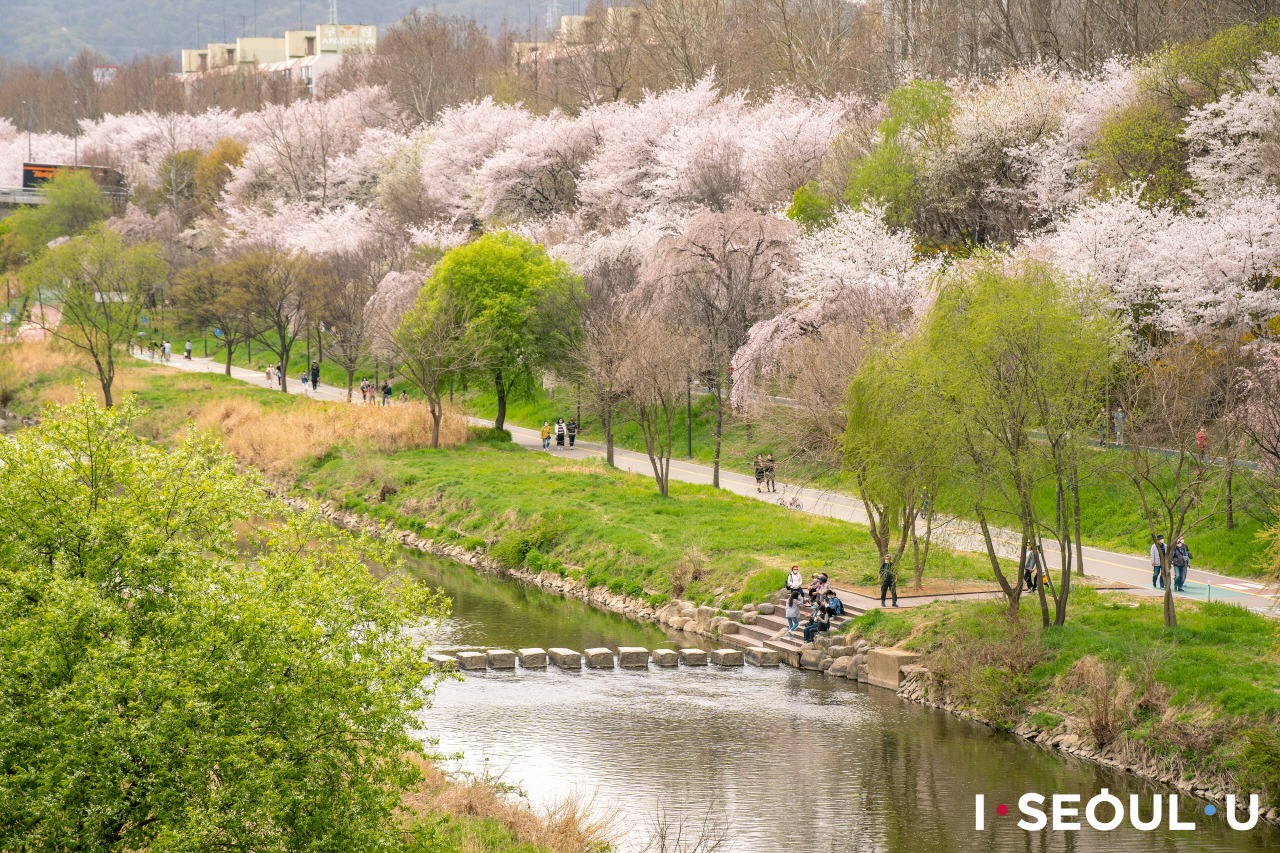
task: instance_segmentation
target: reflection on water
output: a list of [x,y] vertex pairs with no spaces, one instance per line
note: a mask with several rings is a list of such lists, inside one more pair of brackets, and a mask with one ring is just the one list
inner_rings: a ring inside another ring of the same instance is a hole
[[[1016,816],[998,818],[995,803],[1015,804],[1024,791],[1079,793],[1085,801],[1104,786],[1123,799],[1138,792],[1146,804],[1157,789],[1110,771],[1057,757],[1019,741],[900,700],[889,692],[794,669],[678,669],[680,670],[486,673],[442,685],[422,723],[444,752],[463,751],[467,768],[499,769],[537,804],[549,804],[574,793],[596,796],[597,806],[621,817],[637,844],[658,811],[696,827],[707,817],[731,839],[725,850],[745,853],[1012,851],[1104,853],[1135,851],[1242,851],[1280,849],[1280,834],[1271,828],[1235,833],[1220,815],[1208,819],[1184,798],[1182,816],[1201,825],[1196,831],[1032,833],[1015,828]],[[666,640],[658,629],[635,625],[520,585],[479,576],[462,567],[424,564],[417,569],[455,597],[456,618],[443,628],[442,647],[658,645]],[[974,794],[985,794],[990,808],[986,833],[973,830]]]

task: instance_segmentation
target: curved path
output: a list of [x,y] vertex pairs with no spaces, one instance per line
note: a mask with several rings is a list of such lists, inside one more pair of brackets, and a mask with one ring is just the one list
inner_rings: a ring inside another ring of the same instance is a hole
[[[721,487],[742,496],[767,501],[792,498],[799,502],[796,510],[866,525],[868,518],[859,500],[847,494],[779,483],[777,494],[757,494],[753,477],[722,469],[720,475]],[[1188,574],[1186,592],[1175,594],[1180,598],[1221,601],[1238,604],[1272,616],[1280,615],[1280,590],[1257,583],[1193,568]],[[1086,546],[1083,550],[1085,573],[1110,581],[1132,586],[1135,594],[1158,596],[1164,594],[1151,586],[1151,569],[1145,555],[1131,555]],[[946,518],[935,525],[935,541],[960,550],[985,551],[975,525],[962,519]],[[683,482],[709,485],[712,480],[712,467],[675,458],[671,462],[671,478]],[[652,467],[646,454],[615,447],[615,463],[619,469],[652,477]],[[195,372],[223,373],[225,366],[210,359],[197,358],[187,361],[177,352],[168,367]],[[574,450],[556,450],[554,443],[548,453],[580,457],[604,457],[605,449],[601,443],[578,441]],[[508,424],[514,441],[529,450],[542,453],[538,431]],[[1010,531],[993,530],[1005,555],[1016,559],[1019,537]],[[322,384],[319,390],[308,392],[308,396],[327,401],[346,401],[346,390]],[[263,373],[233,366],[232,377],[263,387],[269,386]],[[1051,567],[1058,562],[1057,548],[1046,543],[1045,554]],[[290,393],[304,393],[296,377],[289,378]],[[909,606],[913,599],[904,597],[902,603]],[[472,419],[477,424],[490,422]]]

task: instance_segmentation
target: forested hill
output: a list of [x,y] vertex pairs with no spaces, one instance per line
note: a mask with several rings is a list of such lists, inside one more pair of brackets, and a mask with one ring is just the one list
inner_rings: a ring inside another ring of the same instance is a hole
[[[127,60],[138,54],[173,54],[180,49],[222,39],[224,30],[229,38],[254,34],[255,9],[259,36],[279,35],[286,29],[308,29],[328,19],[329,0],[62,0],[56,4],[45,0],[0,0],[9,32],[0,53],[4,59],[63,62],[85,48],[113,60]],[[415,6],[448,14],[472,16],[483,23],[497,26],[505,19],[516,25],[527,25],[531,15],[541,20],[546,3],[521,0],[438,0],[416,3],[412,0],[339,0],[339,17],[343,23],[372,23],[384,27],[394,23]]]

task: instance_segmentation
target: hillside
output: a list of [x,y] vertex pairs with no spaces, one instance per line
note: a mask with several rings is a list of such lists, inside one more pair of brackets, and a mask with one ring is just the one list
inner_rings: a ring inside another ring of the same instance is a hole
[[[10,0],[4,3],[11,33],[0,55],[9,60],[62,61],[86,48],[116,61],[127,60],[140,53],[173,54],[180,49],[223,38],[224,29],[228,38],[254,33],[255,7],[259,36],[279,35],[286,29],[309,28],[328,19],[328,0],[65,0],[57,5],[37,0]],[[530,14],[541,18],[543,3],[530,5],[509,0],[441,0],[428,4],[404,0],[340,0],[339,13],[343,23],[372,23],[386,28],[415,6],[437,9],[440,13],[473,16],[491,26],[499,26],[506,17],[516,24],[526,23]]]

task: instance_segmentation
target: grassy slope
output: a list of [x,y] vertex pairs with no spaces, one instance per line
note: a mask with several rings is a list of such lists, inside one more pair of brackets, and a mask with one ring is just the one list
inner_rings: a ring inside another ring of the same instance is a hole
[[[825,569],[836,580],[870,584],[879,560],[865,527],[805,515],[703,486],[673,484],[670,498],[659,497],[650,479],[605,468],[601,462],[528,453],[494,443],[453,450],[414,450],[383,458],[351,452],[328,460],[302,478],[301,485],[310,492],[335,499],[350,508],[405,523],[413,521],[450,528],[488,541],[494,554],[508,563],[538,563],[525,557],[528,550],[583,569],[587,581],[634,594],[680,595],[708,599],[744,591],[754,599],[780,588],[789,565]],[[990,569],[976,556],[939,553],[929,572],[932,577],[990,579]],[[400,490],[383,504],[375,497],[384,484]]]
[[[1149,547],[1149,534],[1133,489],[1122,475],[1120,450],[1108,449],[1094,452],[1092,465],[1082,485],[1082,532],[1086,544],[1129,553],[1146,553]],[[1264,545],[1256,537],[1264,525],[1246,512],[1246,472],[1237,475],[1237,527],[1228,531],[1221,513],[1187,535],[1196,567],[1242,577],[1255,576]],[[532,427],[576,414],[573,388],[563,387],[555,400],[542,393],[532,399],[509,403],[508,419],[511,424]],[[749,474],[754,454],[773,452],[782,461],[789,455],[757,431],[753,440],[741,422],[733,421],[726,431],[721,463],[727,468]],[[709,397],[694,400],[693,456],[698,461],[709,464],[713,457],[714,410]],[[493,417],[496,402],[491,392],[475,392],[467,397],[468,404],[478,416]],[[644,449],[637,428],[625,423],[616,430],[617,445],[634,450]],[[961,515],[971,502],[963,488],[943,497],[939,506]],[[601,441],[600,429],[589,414],[584,412],[585,440]],[[1037,495],[1037,502],[1046,514],[1053,508],[1053,493],[1047,485]],[[820,478],[823,486],[853,493],[852,482]],[[685,415],[681,412],[676,432],[681,438],[677,445],[677,457],[684,457]],[[784,461],[778,477],[804,481],[810,472],[788,472]]]

